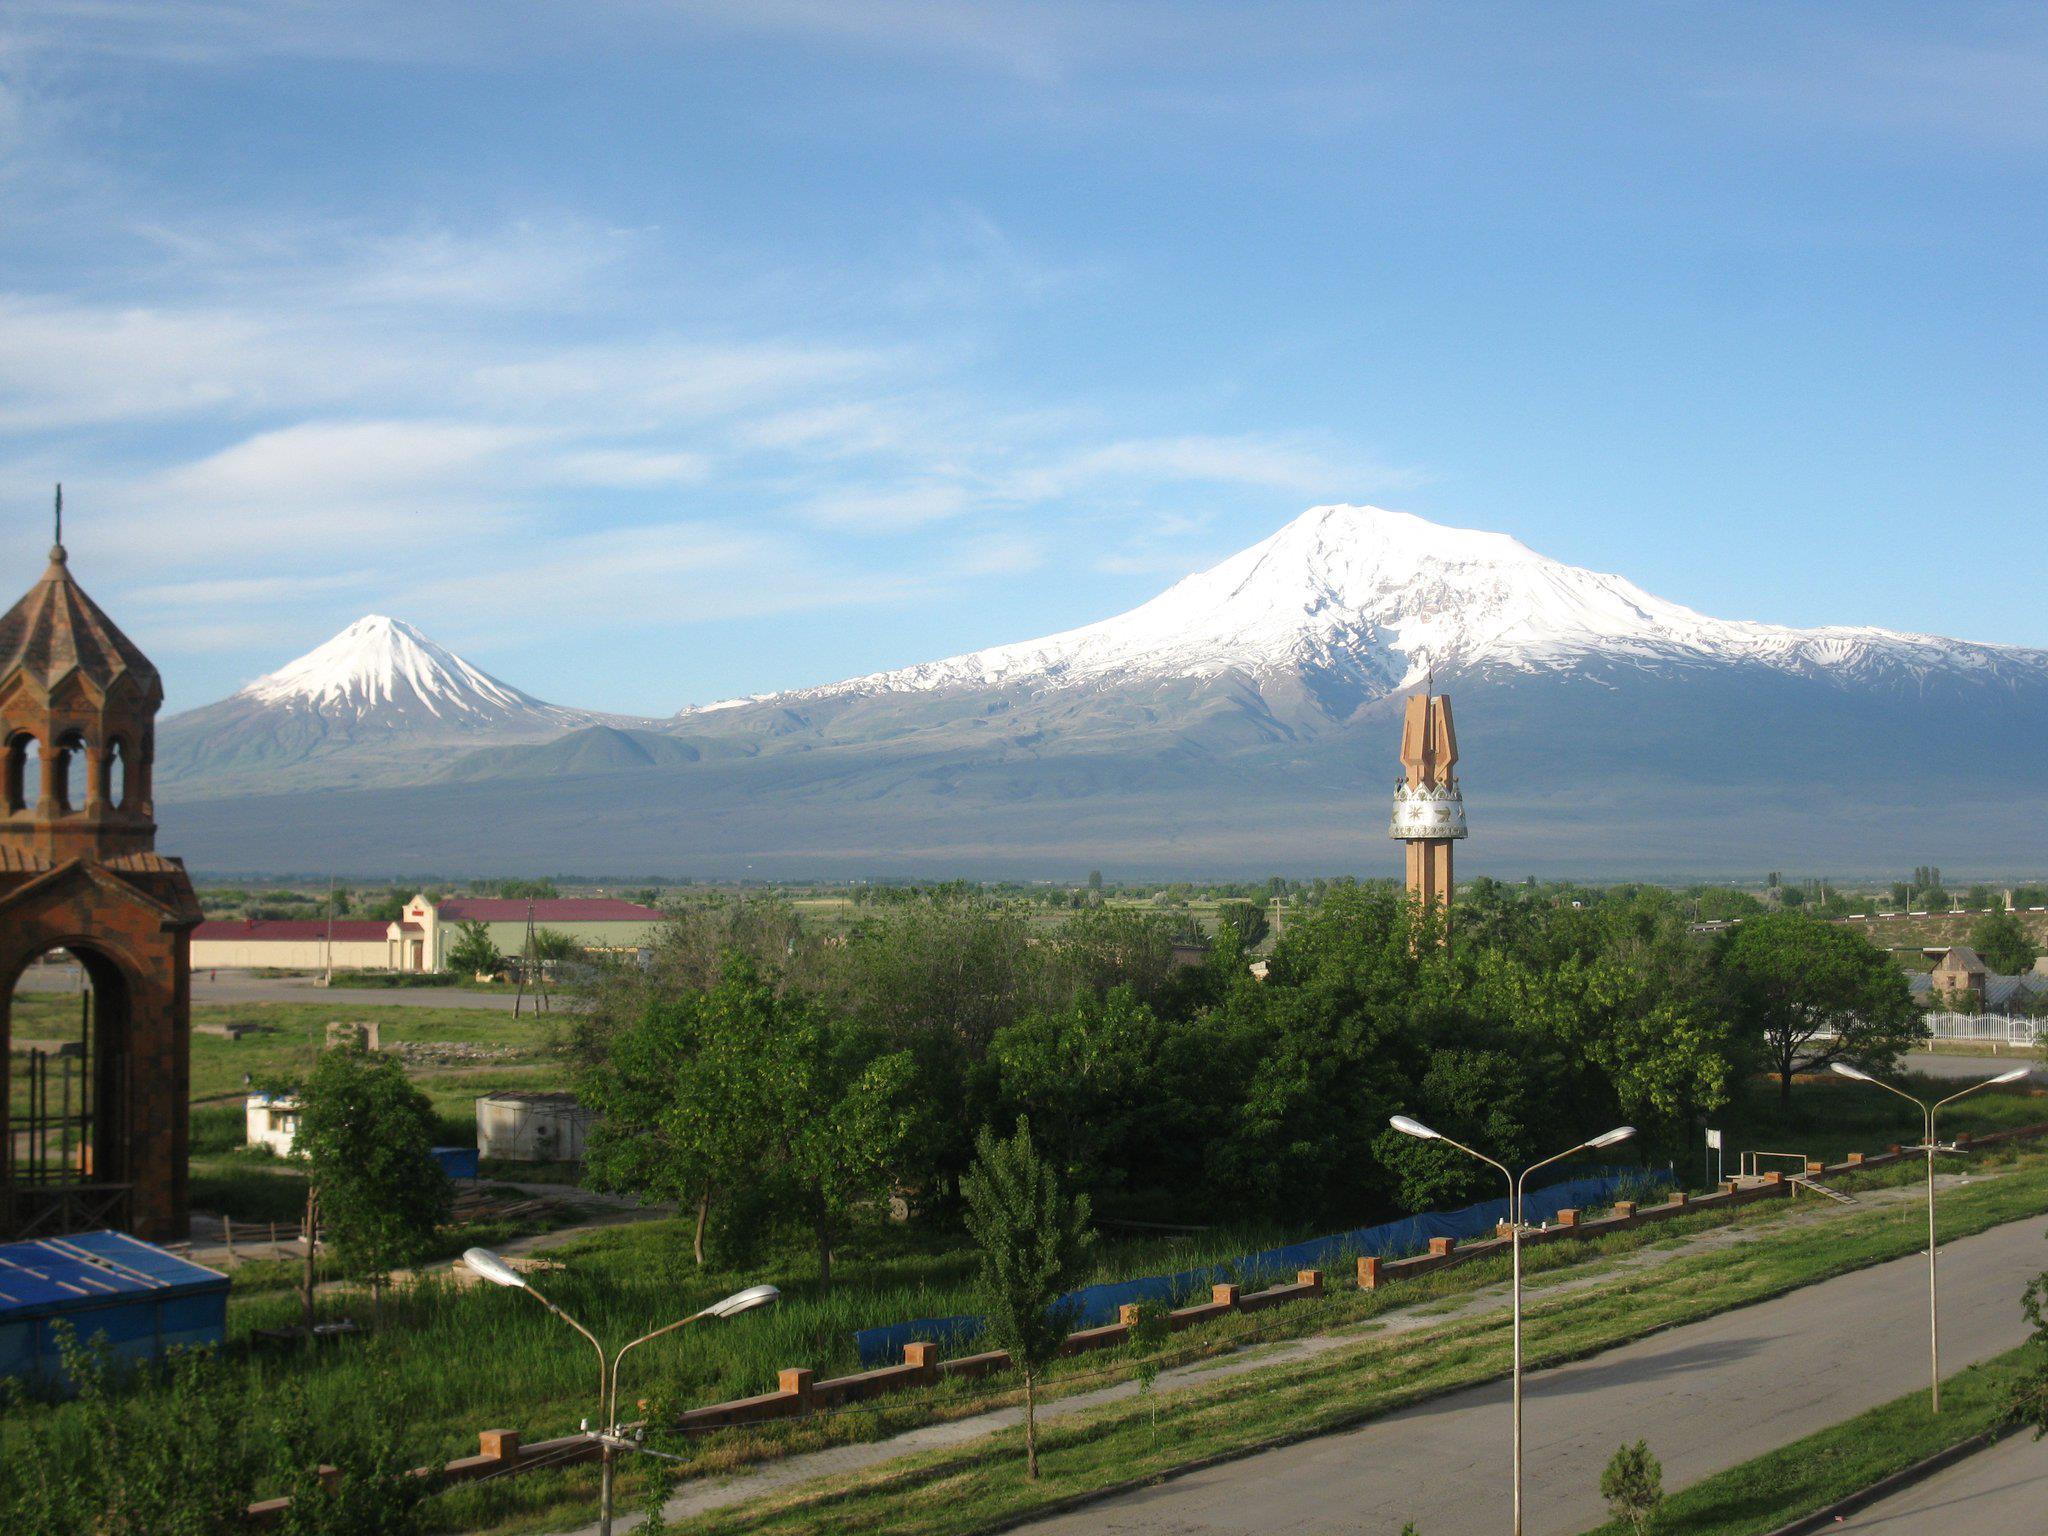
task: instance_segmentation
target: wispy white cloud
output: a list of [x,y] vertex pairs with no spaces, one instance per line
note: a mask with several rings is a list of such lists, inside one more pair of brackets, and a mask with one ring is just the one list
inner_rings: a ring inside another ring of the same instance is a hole
[[822,527],[867,532],[897,532],[956,517],[973,503],[966,488],[939,480],[885,488],[834,492],[811,499],[795,509],[802,520]]
[[1079,449],[1018,476],[1017,493],[1040,498],[1106,482],[1227,484],[1268,488],[1326,501],[1416,485],[1423,478],[1419,470],[1388,467],[1353,452],[1336,451],[1290,438],[1248,435],[1222,436],[1195,435],[1125,439]]

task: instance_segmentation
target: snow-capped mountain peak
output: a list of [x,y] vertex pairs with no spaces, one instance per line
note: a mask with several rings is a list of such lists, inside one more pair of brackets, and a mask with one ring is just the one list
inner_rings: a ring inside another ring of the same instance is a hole
[[321,713],[367,714],[388,707],[419,708],[440,719],[546,710],[551,707],[483,672],[403,621],[374,613],[361,618],[312,651],[245,686],[237,695],[267,706],[306,707]]
[[2048,676],[2048,654],[1867,628],[1803,629],[1713,618],[1654,596],[1620,576],[1581,569],[1544,556],[1506,534],[1438,525],[1412,513],[1339,503],[1311,508],[1264,540],[1182,581],[1125,614],[1077,629],[795,693],[703,706],[687,716],[757,702],[1013,686],[1044,688],[1214,676],[1232,670],[1255,678],[1289,674],[1345,679],[1349,698],[1381,696],[1420,684],[1428,673],[1557,671],[1591,663],[1644,667],[1742,662],[1841,680],[1912,681],[1934,671],[1983,671],[2011,666]]

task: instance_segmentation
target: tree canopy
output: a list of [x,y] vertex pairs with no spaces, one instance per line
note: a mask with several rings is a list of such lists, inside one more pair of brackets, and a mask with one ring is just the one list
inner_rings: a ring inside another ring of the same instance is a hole
[[1781,1098],[1789,1100],[1794,1069],[1820,1070],[1836,1060],[1885,1069],[1913,1042],[1917,1015],[1905,977],[1888,956],[1857,931],[1797,913],[1781,912],[1753,918],[1723,935],[1717,956],[1721,999],[1731,1021],[1758,1047],[1780,1083]]

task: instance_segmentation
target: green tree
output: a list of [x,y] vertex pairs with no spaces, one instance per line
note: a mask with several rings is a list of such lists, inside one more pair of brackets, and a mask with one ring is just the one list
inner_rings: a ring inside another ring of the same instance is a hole
[[381,1294],[391,1269],[420,1260],[448,1215],[450,1183],[432,1153],[436,1122],[430,1099],[409,1081],[397,1059],[372,1054],[354,1046],[323,1050],[298,1092],[302,1107],[292,1152],[308,1163],[326,1239],[343,1271],[369,1280],[374,1309],[381,1319]]
[[1093,1241],[1088,1197],[1069,1195],[1053,1167],[1038,1154],[1026,1120],[1019,1118],[1014,1136],[1000,1140],[985,1126],[977,1138],[977,1159],[962,1183],[968,1230],[979,1248],[981,1307],[986,1334],[993,1346],[1006,1350],[1025,1381],[1026,1474],[1033,1481],[1039,1476],[1034,1397],[1038,1378],[1060,1351],[1072,1319],[1060,1299],[1083,1280]]
[[580,956],[584,951],[583,943],[573,936],[556,929],[540,927],[534,931],[532,946],[533,955],[543,966],[555,966]]
[[1611,1518],[1626,1525],[1638,1536],[1645,1536],[1664,1498],[1661,1464],[1648,1448],[1646,1440],[1639,1440],[1632,1445],[1622,1445],[1603,1472],[1599,1491],[1608,1504]]
[[2022,1296],[2023,1311],[2032,1328],[2030,1339],[2036,1350],[2036,1361],[2015,1385],[2008,1407],[2012,1419],[2033,1428],[2037,1440],[2048,1436],[2048,1271],[2030,1281]]
[[156,1391],[131,1395],[124,1391],[126,1369],[100,1342],[81,1345],[66,1324],[58,1323],[57,1343],[66,1376],[76,1396],[76,1416],[23,1415],[0,1466],[0,1530],[67,1536],[206,1536],[241,1525],[262,1460],[243,1428],[249,1407],[245,1380],[222,1372],[210,1350],[172,1350],[156,1374]]
[[1217,911],[1218,922],[1235,930],[1241,948],[1247,951],[1255,949],[1265,938],[1270,930],[1267,908],[1262,904],[1245,901],[1234,901],[1221,904]]
[[1799,1065],[1815,1071],[1838,1059],[1884,1069],[1912,1044],[1917,1016],[1905,978],[1886,953],[1853,930],[1795,913],[1781,912],[1753,918],[1721,935],[1715,966],[1720,996],[1730,1018],[1746,1039],[1758,1043],[1765,1061],[1780,1081],[1781,1101],[1789,1103],[1792,1077]]
[[804,999],[787,996],[774,999],[774,1033],[756,1045],[761,1057],[760,1119],[769,1173],[760,1186],[777,1214],[798,1218],[808,1226],[816,1243],[822,1287],[830,1290],[834,1248],[858,1208],[887,1194],[917,1123],[913,1092],[915,1065],[906,1051],[884,1052],[873,1033]]
[[2014,913],[1996,909],[1977,918],[1970,929],[1970,944],[1991,972],[2012,975],[2032,968],[2039,951],[2026,927]]
[[758,1043],[776,1034],[778,997],[751,966],[736,961],[708,991],[647,1000],[637,1021],[611,1035],[605,1052],[586,1058],[577,1076],[579,1096],[597,1115],[586,1145],[585,1178],[594,1188],[625,1191],[695,1210],[693,1250],[697,1265],[705,1264],[707,1236],[714,1205],[724,1194],[750,1195],[763,1170],[764,1077]]
[[[402,1454],[400,1415],[357,1406],[354,1411],[314,1413],[301,1380],[284,1384],[270,1427],[273,1458],[284,1477],[284,1487],[274,1490],[290,1500],[272,1528],[282,1536],[412,1536],[421,1529],[420,1510],[431,1484],[410,1474],[410,1459]],[[388,1381],[381,1381],[373,1397],[387,1406],[396,1398]],[[330,1478],[321,1476],[322,1465],[335,1469]]]
[[1170,1310],[1164,1302],[1149,1299],[1135,1305],[1129,1343],[1136,1356],[1134,1369],[1140,1397],[1148,1407],[1153,1441],[1157,1439],[1158,1410],[1153,1390],[1162,1366],[1162,1352],[1170,1336]]
[[1162,1086],[1153,1068],[1163,1027],[1150,1009],[1135,999],[1130,988],[1119,985],[1102,998],[1086,996],[1068,1009],[1030,1016],[997,1032],[989,1052],[1004,1110],[1031,1119],[1040,1145],[1071,1185],[1088,1189],[1118,1182],[1118,1155],[1148,1100],[1156,1102]]
[[448,964],[457,972],[484,976],[495,973],[503,958],[490,935],[489,926],[478,919],[462,922],[447,955]]

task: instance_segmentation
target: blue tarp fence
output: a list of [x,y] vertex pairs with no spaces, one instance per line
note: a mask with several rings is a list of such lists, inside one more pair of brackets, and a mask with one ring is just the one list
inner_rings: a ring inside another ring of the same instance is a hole
[[[1507,1217],[1509,1202],[1505,1196],[1447,1212],[1426,1212],[1378,1225],[1319,1237],[1167,1275],[1089,1286],[1068,1294],[1061,1303],[1072,1309],[1072,1330],[1114,1324],[1122,1306],[1151,1300],[1176,1305],[1193,1296],[1205,1298],[1214,1283],[1236,1283],[1246,1290],[1259,1289],[1309,1267],[1333,1271],[1366,1254],[1392,1259],[1423,1251],[1433,1237],[1465,1238],[1490,1233]],[[905,1343],[923,1340],[949,1347],[965,1343],[981,1330],[976,1314],[922,1319],[860,1330],[853,1336],[864,1368],[897,1363]],[[1607,1204],[1626,1183],[1668,1182],[1668,1175],[1654,1170],[1610,1168],[1525,1193],[1525,1222],[1548,1222],[1559,1210]]]

